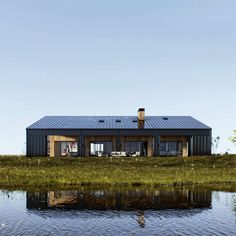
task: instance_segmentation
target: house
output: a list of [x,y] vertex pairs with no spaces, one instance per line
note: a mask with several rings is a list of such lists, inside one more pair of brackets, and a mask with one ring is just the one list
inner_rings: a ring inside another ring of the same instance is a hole
[[145,116],[145,108],[139,108],[137,116],[46,116],[34,123],[26,129],[27,143],[27,156],[49,156],[53,157],[66,156],[109,156],[113,155],[142,156],[176,156],[211,155],[211,128],[190,116]]

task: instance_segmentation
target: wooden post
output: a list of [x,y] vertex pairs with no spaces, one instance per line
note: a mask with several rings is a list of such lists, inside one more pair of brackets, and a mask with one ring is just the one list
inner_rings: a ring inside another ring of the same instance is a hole
[[187,157],[188,155],[188,151],[187,140],[184,140],[183,142],[183,146],[182,155],[183,157]]
[[55,155],[55,147],[54,136],[49,136],[50,148],[50,157],[54,157]]

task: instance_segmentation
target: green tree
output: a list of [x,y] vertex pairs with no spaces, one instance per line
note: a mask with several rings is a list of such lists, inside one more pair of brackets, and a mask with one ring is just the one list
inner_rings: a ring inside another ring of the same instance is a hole
[[236,130],[233,131],[233,136],[232,136],[229,138],[231,142],[232,141],[235,145],[236,143]]

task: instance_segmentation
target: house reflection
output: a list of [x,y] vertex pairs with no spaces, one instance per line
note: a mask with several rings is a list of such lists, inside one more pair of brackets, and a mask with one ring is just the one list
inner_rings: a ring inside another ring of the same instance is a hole
[[[27,208],[40,210],[49,209],[68,209],[91,210],[118,210],[127,211],[138,210],[141,212],[145,210],[172,209],[206,208],[211,208],[211,192],[209,191],[176,190],[72,190],[70,191],[61,191],[39,192],[27,192]],[[140,220],[140,225],[142,225],[142,213],[139,218]]]

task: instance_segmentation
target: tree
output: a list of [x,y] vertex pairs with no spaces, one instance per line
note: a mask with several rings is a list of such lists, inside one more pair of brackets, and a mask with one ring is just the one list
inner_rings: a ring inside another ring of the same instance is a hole
[[216,136],[218,137],[212,138],[212,139],[213,154],[216,154],[217,153],[217,149],[219,144],[220,138],[220,136]]
[[236,143],[236,130],[233,131],[233,136],[232,136],[229,138],[231,142],[232,141],[235,145]]

